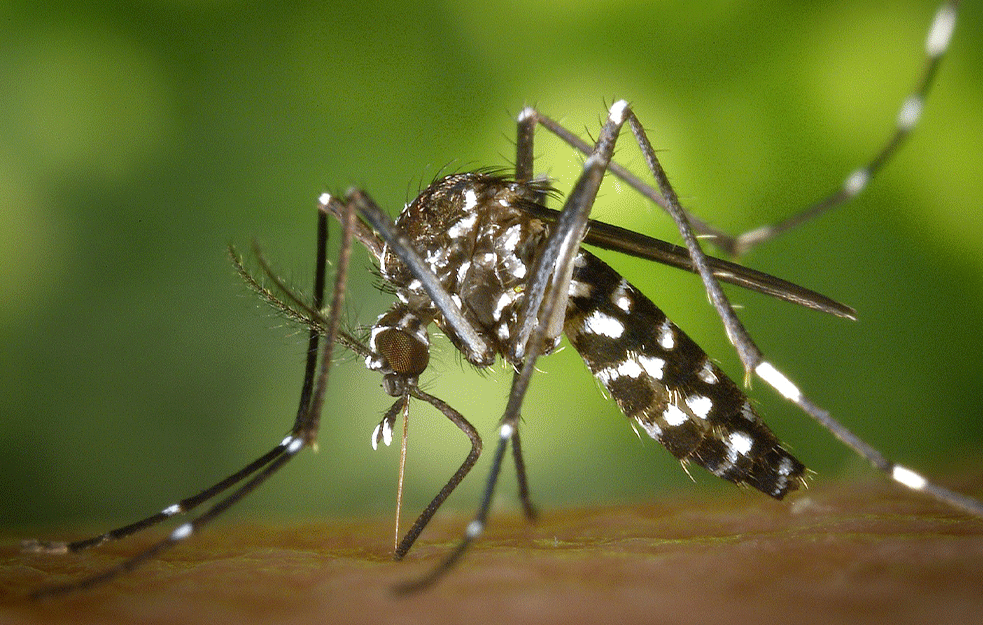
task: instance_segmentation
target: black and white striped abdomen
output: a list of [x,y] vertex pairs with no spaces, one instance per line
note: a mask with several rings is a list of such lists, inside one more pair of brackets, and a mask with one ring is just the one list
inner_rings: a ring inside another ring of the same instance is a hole
[[667,318],[657,306],[600,259],[583,249],[576,258],[564,331],[595,376],[602,382],[624,412],[682,462],[692,461],[721,478],[748,485],[779,499],[800,485],[806,467],[789,453],[757,414],[746,396],[706,355],[701,348]]

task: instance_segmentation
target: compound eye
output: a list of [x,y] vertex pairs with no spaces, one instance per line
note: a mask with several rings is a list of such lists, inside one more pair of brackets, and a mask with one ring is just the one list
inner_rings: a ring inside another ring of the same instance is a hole
[[388,362],[393,372],[407,376],[417,376],[425,370],[429,362],[429,345],[399,328],[389,328],[379,332],[375,337],[375,348]]

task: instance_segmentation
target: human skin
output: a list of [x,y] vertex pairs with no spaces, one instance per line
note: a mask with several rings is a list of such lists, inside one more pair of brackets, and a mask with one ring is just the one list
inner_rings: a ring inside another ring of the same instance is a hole
[[[407,597],[394,594],[393,587],[421,575],[448,553],[468,520],[461,515],[438,515],[403,563],[391,562],[391,520],[354,520],[279,524],[230,522],[214,527],[134,571],[100,587],[41,601],[28,601],[24,595],[49,581],[66,582],[108,567],[152,538],[124,541],[72,556],[21,554],[11,536],[0,554],[2,578],[0,623],[321,623],[492,622],[519,623],[662,622],[685,623],[813,622],[834,623],[972,622],[983,610],[983,520],[971,518],[880,480],[818,484],[782,503],[748,493],[670,499],[647,504],[543,511],[535,525],[512,513],[493,513],[488,531],[455,569],[433,588]],[[979,491],[983,478],[978,474],[950,484],[968,492]]]

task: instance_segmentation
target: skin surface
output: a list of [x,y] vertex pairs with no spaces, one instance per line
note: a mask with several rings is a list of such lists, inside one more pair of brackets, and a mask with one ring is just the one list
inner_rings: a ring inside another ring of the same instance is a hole
[[[394,584],[414,578],[447,554],[466,520],[439,515],[403,564],[390,562],[391,524],[388,520],[272,525],[238,523],[210,530],[136,571],[98,589],[40,602],[19,598],[46,580],[69,580],[112,564],[135,547],[132,543],[113,544],[83,555],[63,557],[18,554],[13,537],[3,547],[0,621],[7,623],[263,623],[404,623],[411,622],[608,623],[654,621],[686,623],[812,622],[837,623],[971,622],[983,608],[983,521],[961,515],[881,481],[820,484],[782,504],[745,493],[707,499],[678,499],[640,505],[544,511],[535,526],[514,514],[494,514],[488,532],[454,572],[428,592],[398,599],[391,591]],[[983,477],[978,473],[948,483],[965,491],[979,493]]]

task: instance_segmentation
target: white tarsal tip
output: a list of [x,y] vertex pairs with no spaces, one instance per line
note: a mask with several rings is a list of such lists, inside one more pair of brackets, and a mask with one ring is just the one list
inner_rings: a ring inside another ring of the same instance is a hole
[[303,447],[304,443],[303,439],[299,438],[293,438],[287,447],[287,452],[291,454],[296,453]]
[[924,103],[919,95],[913,95],[905,100],[898,114],[897,125],[901,130],[909,130],[916,125],[920,117]]
[[522,122],[535,115],[535,110],[531,107],[525,107],[519,114],[516,121]]
[[869,172],[865,169],[860,169],[850,175],[846,180],[843,187],[845,192],[850,196],[854,196],[861,192],[865,188],[869,181]]
[[762,361],[755,369],[759,377],[776,389],[784,397],[794,402],[798,402],[802,396],[801,391],[783,374],[766,361]]
[[466,534],[467,538],[472,539],[477,538],[482,533],[483,529],[483,522],[475,520],[470,522],[466,529]]
[[617,123],[623,123],[628,106],[628,102],[624,100],[619,100],[612,105],[610,109],[610,114],[609,116],[611,120]]
[[926,479],[917,473],[900,465],[895,465],[892,471],[892,478],[896,481],[914,490],[920,490],[924,488],[927,483]]
[[294,439],[293,435],[288,435],[281,441],[280,446],[282,447],[286,447],[291,444],[291,443]]
[[946,4],[937,12],[926,40],[926,53],[931,57],[936,57],[944,53],[948,47],[954,28],[956,21],[956,11],[951,5]]
[[500,438],[504,439],[508,439],[512,437],[514,430],[513,426],[509,424],[503,424],[500,429]]
[[330,193],[322,193],[318,198],[319,204],[324,206],[328,205],[331,201],[332,197]]
[[772,226],[764,225],[744,234],[740,238],[747,241],[755,242],[767,238],[772,235],[774,229]]
[[170,536],[171,540],[176,541],[182,540],[186,538],[192,534],[193,530],[193,525],[190,523],[185,523],[174,530]]
[[163,514],[169,517],[178,514],[183,510],[179,504],[174,504],[162,510],[162,514]]

